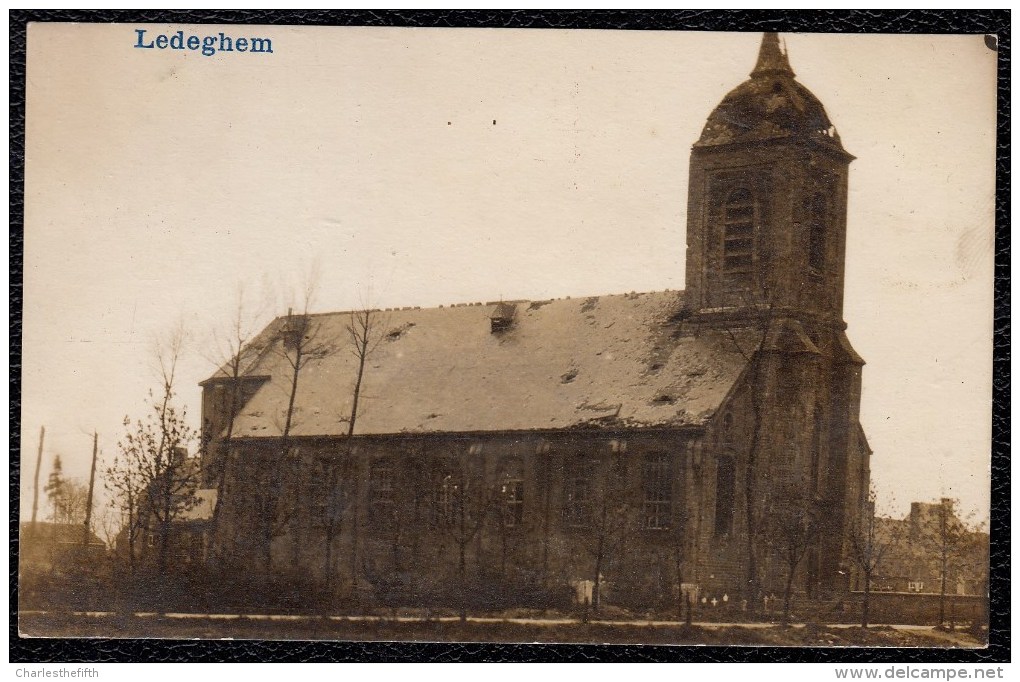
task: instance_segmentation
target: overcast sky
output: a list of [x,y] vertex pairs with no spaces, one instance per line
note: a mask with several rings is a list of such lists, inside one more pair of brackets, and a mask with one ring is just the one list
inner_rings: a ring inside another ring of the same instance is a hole
[[[43,479],[56,453],[70,475],[87,479],[92,431],[97,429],[104,457],[114,454],[124,415],[140,416],[153,378],[151,340],[183,317],[194,336],[178,381],[180,398],[195,416],[201,403],[198,382],[213,371],[209,334],[226,323],[239,282],[273,314],[286,313],[288,293],[311,267],[321,271],[316,311],[356,308],[364,297],[382,307],[683,289],[689,151],[710,112],[753,68],[761,34],[520,30],[141,26],[149,31],[270,37],[274,54],[219,54],[135,49],[137,26],[33,24],[29,30],[22,439],[23,449],[22,509],[28,517],[39,427],[47,426]],[[884,511],[904,514],[911,501],[953,496],[987,519],[990,439],[995,105],[995,57],[979,36],[791,35],[784,36],[797,78],[821,100],[851,154],[845,312],[850,340],[866,361],[861,419],[873,450],[873,475]]]

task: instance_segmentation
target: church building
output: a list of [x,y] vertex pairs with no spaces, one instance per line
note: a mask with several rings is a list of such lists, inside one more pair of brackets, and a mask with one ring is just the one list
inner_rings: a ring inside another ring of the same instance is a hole
[[296,576],[385,604],[416,606],[469,598],[478,605],[536,607],[578,598],[636,608],[666,607],[684,595],[736,604],[782,589],[791,567],[782,529],[794,510],[805,510],[817,526],[792,564],[794,590],[805,597],[833,598],[850,588],[846,533],[867,507],[871,454],[859,420],[862,365],[846,335],[843,309],[848,167],[852,160],[818,99],[796,80],[779,36],[765,34],[754,70],[713,110],[691,152],[686,241],[686,290],[319,314],[290,314],[272,321],[237,360],[203,382],[205,486],[219,489],[213,553],[257,575]]

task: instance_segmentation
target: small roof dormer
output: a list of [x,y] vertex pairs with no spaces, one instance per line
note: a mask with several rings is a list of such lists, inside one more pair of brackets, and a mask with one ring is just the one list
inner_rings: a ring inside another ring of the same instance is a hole
[[508,330],[513,324],[517,308],[516,304],[500,301],[495,307],[490,315],[491,333],[498,333]]

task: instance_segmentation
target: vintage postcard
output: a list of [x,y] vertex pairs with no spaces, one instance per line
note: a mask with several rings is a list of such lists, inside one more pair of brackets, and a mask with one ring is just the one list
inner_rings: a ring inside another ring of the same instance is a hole
[[33,23],[28,26],[19,629],[23,636],[980,647],[987,642],[996,85],[996,44],[982,35],[882,35]]

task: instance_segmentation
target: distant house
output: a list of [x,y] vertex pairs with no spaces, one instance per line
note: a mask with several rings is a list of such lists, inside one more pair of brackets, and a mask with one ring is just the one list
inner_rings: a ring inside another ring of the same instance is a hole
[[218,492],[214,489],[200,489],[195,492],[196,504],[185,512],[174,523],[172,555],[176,561],[186,564],[198,564],[206,561],[209,549],[211,526]]
[[107,545],[97,536],[91,532],[86,533],[83,524],[69,524],[45,522],[25,522],[20,524],[19,549],[20,571],[25,572],[43,572],[62,573],[77,568],[83,568],[101,560],[107,555]]
[[[216,489],[198,488],[201,483],[201,461],[197,458],[189,458],[186,451],[182,449],[176,454],[181,468],[175,472],[176,476],[187,481],[180,496],[182,501],[182,510],[172,519],[168,529],[167,559],[172,569],[204,562],[207,557],[210,539],[210,528],[216,504],[217,494]],[[142,564],[156,562],[160,551],[161,531],[160,525],[150,510],[144,495],[139,510],[139,527],[135,541],[135,559]],[[117,536],[115,550],[118,556],[127,559],[130,549],[127,528],[122,528]]]
[[942,592],[943,552],[945,556],[946,593],[956,595],[987,595],[989,537],[987,533],[971,530],[959,518],[950,498],[934,503],[912,502],[909,515],[902,519],[880,517],[876,519],[876,534],[879,545],[887,547],[873,575],[873,589],[880,591],[937,594]]
[[[382,339],[363,368],[349,346],[352,313],[288,316],[273,321],[258,338],[239,378],[225,367],[203,383],[204,470],[225,472],[217,541],[241,568],[320,579],[333,586],[372,586],[381,597],[403,589],[409,601],[436,589],[456,594],[465,575],[482,588],[514,596],[601,580],[613,584],[613,599],[649,607],[675,602],[679,587],[725,603],[751,598],[749,573],[767,590],[782,591],[784,565],[764,536],[768,518],[794,493],[825,509],[823,527],[796,571],[796,590],[818,596],[846,592],[849,562],[843,538],[866,508],[871,452],[858,419],[863,362],[846,336],[843,308],[849,155],[815,95],[797,82],[778,36],[766,33],[752,74],[717,105],[691,151],[686,244],[686,290],[391,310],[373,312]],[[301,360],[294,356],[303,338],[335,348]],[[361,389],[354,432],[349,437],[355,384]]]

